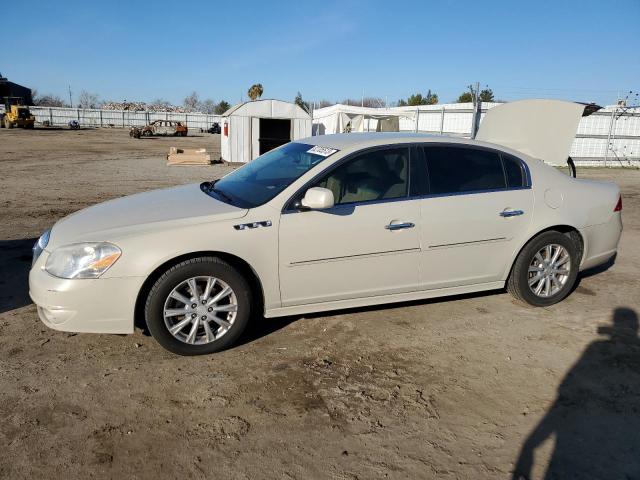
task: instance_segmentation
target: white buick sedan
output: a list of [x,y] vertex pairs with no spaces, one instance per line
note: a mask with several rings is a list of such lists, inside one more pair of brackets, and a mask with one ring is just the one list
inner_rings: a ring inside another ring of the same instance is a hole
[[616,252],[622,228],[620,191],[614,184],[575,179],[546,164],[567,157],[584,105],[551,101],[513,102],[489,111],[475,140],[408,134],[353,134],[319,136],[289,143],[262,156],[219,180],[143,193],[98,204],[60,220],[36,242],[29,280],[31,296],[42,321],[53,329],[78,332],[133,333],[135,317],[143,318],[151,334],[166,350],[185,355],[207,354],[233,345],[251,320],[507,288],[516,298],[533,306],[550,306],[569,295],[580,271],[608,261]]

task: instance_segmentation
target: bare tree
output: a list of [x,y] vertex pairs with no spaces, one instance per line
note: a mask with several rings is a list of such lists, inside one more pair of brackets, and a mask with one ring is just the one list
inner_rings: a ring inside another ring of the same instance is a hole
[[196,111],[200,102],[198,93],[194,91],[183,100],[183,104],[185,108],[191,111]]
[[159,98],[150,103],[149,106],[150,107],[154,110],[160,111],[164,111],[168,110],[173,107],[172,106],[167,100],[161,99]]
[[373,97],[365,97],[362,99],[352,99],[348,98],[344,100],[340,103],[352,106],[360,106],[377,108],[384,107],[385,104],[383,98]]
[[318,103],[318,108],[323,108],[335,105],[337,103],[327,100],[320,100]]
[[66,106],[63,100],[58,96],[50,94],[39,95],[36,90],[32,90],[33,100],[34,106],[57,107],[64,107]]
[[99,95],[91,93],[85,90],[82,90],[79,96],[79,102],[78,104],[79,108],[98,108],[99,104]]
[[199,111],[206,114],[214,114],[216,109],[216,103],[211,99],[206,99],[201,102],[199,102],[198,107],[198,111]]

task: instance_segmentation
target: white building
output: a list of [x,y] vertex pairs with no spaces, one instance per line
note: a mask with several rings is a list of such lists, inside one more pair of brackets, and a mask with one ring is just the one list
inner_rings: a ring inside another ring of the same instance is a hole
[[333,134],[349,132],[397,132],[401,130],[401,123],[409,121],[415,124],[416,112],[389,108],[379,108],[363,107],[338,104],[317,109],[313,111],[313,135]]
[[312,118],[306,111],[296,104],[277,100],[270,99],[245,102],[234,106],[224,113],[221,120],[221,157],[223,161],[234,163],[246,163],[256,158],[260,155],[287,142],[311,136]]

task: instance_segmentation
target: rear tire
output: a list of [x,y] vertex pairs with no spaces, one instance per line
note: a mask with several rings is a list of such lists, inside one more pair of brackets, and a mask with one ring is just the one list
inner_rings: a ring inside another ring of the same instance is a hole
[[549,306],[559,302],[569,295],[577,279],[580,259],[580,248],[570,236],[556,231],[550,231],[541,234],[534,238],[522,249],[515,262],[507,283],[507,290],[517,299],[530,305],[538,307]]
[[[247,326],[251,316],[252,298],[250,287],[245,278],[233,267],[217,257],[200,257],[182,262],[170,268],[154,283],[147,297],[145,308],[145,318],[149,331],[159,344],[169,351],[181,355],[200,355],[213,353],[230,347],[237,341]],[[197,296],[193,291],[194,286]]]

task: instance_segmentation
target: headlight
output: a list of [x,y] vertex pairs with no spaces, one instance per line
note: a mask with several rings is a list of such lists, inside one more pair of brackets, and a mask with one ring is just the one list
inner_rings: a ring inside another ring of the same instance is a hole
[[32,249],[32,266],[33,266],[47,245],[50,237],[51,230],[49,229],[43,233],[34,245]]
[[84,243],[65,246],[54,250],[48,258],[46,263],[45,270],[52,275],[58,277],[67,279],[84,278],[97,278],[101,275],[113,265],[121,255],[121,251],[117,246],[104,242],[99,243]]

